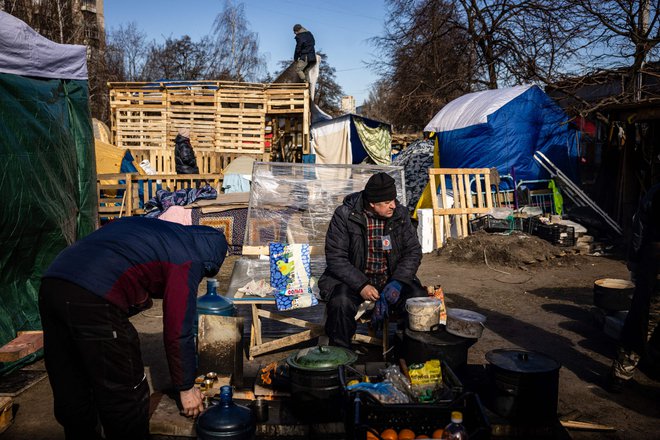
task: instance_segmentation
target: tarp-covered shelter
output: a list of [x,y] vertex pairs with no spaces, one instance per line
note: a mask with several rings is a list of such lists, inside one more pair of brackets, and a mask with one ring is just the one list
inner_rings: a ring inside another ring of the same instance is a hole
[[[85,46],[63,45],[52,42],[41,36],[19,19],[0,11],[0,156],[0,173],[2,177],[3,207],[0,211],[0,268],[0,344],[4,344],[15,337],[17,331],[41,328],[36,298],[42,272],[62,249],[96,229],[96,214],[94,141],[88,104],[88,90]],[[0,363],[0,371],[10,367]]]
[[573,180],[577,180],[578,132],[568,123],[569,118],[559,106],[537,86],[526,85],[509,88],[483,91],[465,95],[452,101],[440,110],[423,130],[437,133],[439,164],[442,168],[497,168],[500,174],[515,174],[516,181],[546,179],[548,175],[532,157],[539,150]]
[[316,155],[316,164],[361,164],[368,156],[373,163],[380,165],[391,165],[391,128],[389,124],[352,114],[347,114],[328,120],[323,120],[313,123],[311,129],[311,153]]

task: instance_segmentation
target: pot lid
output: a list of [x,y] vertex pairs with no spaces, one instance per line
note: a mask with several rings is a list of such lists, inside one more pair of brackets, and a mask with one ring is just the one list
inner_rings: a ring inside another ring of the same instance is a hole
[[486,322],[486,317],[479,313],[470,310],[453,308],[447,308],[447,316],[454,319],[463,321],[472,322],[479,322],[483,323]]
[[538,352],[512,349],[497,349],[486,353],[486,359],[494,366],[510,371],[520,373],[544,373],[558,370],[561,366],[561,364],[547,355]]
[[426,345],[437,346],[455,346],[466,345],[468,348],[474,344],[476,340],[472,338],[466,338],[448,333],[443,325],[428,332],[420,331],[414,331],[406,328],[404,332],[405,336],[415,341]]
[[357,360],[357,355],[353,352],[342,347],[332,346],[318,346],[309,348],[303,349],[292,355],[287,358],[287,362],[293,367],[299,368],[305,370],[319,371],[336,369],[338,366],[350,364]]

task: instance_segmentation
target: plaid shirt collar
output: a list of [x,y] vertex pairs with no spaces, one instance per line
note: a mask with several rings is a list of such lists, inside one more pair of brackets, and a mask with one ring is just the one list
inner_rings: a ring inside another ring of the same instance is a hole
[[379,290],[383,288],[387,281],[388,277],[388,271],[386,254],[383,248],[383,234],[386,220],[380,218],[370,211],[365,210],[365,216],[367,224],[367,231],[368,245],[365,269],[365,274],[369,279],[370,283]]

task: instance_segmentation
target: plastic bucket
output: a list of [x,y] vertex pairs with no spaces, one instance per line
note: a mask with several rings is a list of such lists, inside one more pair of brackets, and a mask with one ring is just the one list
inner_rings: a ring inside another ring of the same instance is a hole
[[462,309],[447,308],[447,316],[446,329],[448,333],[466,338],[480,338],[485,327],[486,317],[483,315],[473,311]]
[[409,298],[406,302],[406,309],[408,313],[409,321],[409,328],[414,331],[430,331],[432,327],[439,324],[440,315],[440,311],[442,304],[442,300],[435,298],[425,298]]

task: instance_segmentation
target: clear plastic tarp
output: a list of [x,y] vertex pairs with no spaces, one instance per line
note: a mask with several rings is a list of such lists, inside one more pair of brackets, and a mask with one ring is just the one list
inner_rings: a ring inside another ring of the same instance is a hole
[[399,202],[406,204],[404,173],[403,167],[366,165],[284,163],[259,162],[254,164],[244,246],[266,246],[271,242],[304,243],[323,248],[327,229],[335,210],[347,195],[363,190],[369,178],[377,172],[385,172],[395,178]]
[[[244,246],[267,247],[270,242],[309,244],[314,247],[311,256],[311,267],[312,285],[320,277],[326,266],[324,250],[326,232],[335,210],[347,195],[363,190],[369,178],[377,172],[386,172],[395,179],[399,201],[405,205],[404,176],[403,166],[390,166],[334,164],[271,163],[254,163]],[[273,293],[270,287],[270,267],[267,251],[258,258],[245,256],[236,262],[226,294],[238,301],[245,299],[252,300],[257,297],[272,298]]]

